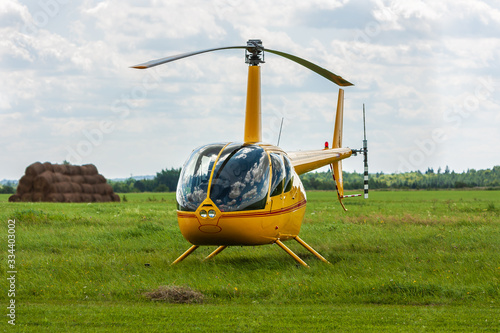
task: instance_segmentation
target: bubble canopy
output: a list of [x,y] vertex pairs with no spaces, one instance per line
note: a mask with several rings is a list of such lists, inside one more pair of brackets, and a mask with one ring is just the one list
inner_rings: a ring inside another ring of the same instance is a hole
[[182,169],[177,188],[177,197],[178,209],[182,211],[195,211],[201,203],[209,197],[221,212],[253,210],[264,209],[266,204],[270,181],[270,162],[268,154],[262,147],[251,144],[234,143],[226,144],[221,143],[203,146],[194,150]]

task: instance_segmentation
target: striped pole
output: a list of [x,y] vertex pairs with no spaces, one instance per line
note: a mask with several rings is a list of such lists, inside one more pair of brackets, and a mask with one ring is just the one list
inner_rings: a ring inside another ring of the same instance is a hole
[[369,182],[368,175],[368,162],[367,155],[368,151],[367,146],[366,132],[365,117],[365,106],[363,103],[363,115],[364,135],[363,145],[364,163],[364,198],[367,199],[368,197],[368,186]]

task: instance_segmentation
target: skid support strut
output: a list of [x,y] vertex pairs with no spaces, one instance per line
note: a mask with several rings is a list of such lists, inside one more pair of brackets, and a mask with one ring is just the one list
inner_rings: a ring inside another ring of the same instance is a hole
[[203,260],[204,261],[208,260],[212,258],[222,251],[226,248],[228,247],[226,246],[219,246],[219,247]]
[[176,264],[183,260],[198,248],[200,246],[194,245],[193,245],[184,253],[171,264],[171,266]]
[[276,244],[279,246],[291,256],[299,263],[304,266],[309,268],[309,266],[299,257],[286,246],[279,240],[276,240]]
[[300,236],[296,236],[294,239],[305,248],[313,254],[319,259],[324,262],[329,263],[327,260],[311,247],[300,238],[298,237]]
[[[301,239],[301,238],[297,236],[293,238],[297,241],[297,242],[323,262],[328,263],[330,263],[322,256],[310,246]],[[306,267],[309,267],[306,262],[305,262],[286,246],[279,240],[276,240],[276,244],[282,248],[284,250],[297,261],[297,262]]]

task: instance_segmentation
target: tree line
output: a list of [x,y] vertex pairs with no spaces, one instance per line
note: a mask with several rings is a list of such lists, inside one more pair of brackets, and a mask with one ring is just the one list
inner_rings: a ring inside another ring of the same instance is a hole
[[[500,187],[500,166],[496,166],[491,169],[481,170],[470,169],[465,172],[459,173],[450,170],[447,166],[443,172],[440,167],[437,171],[429,167],[426,172],[417,171],[402,173],[385,174],[381,172],[369,175],[369,189],[452,189],[481,187],[490,188],[496,188]],[[331,172],[311,172],[301,176],[304,187],[309,190],[335,190],[335,185],[332,179]],[[353,190],[363,188],[364,181],[362,173],[351,172],[343,172],[343,177],[344,189]]]
[[137,180],[132,178],[122,181],[114,181],[108,180],[115,193],[145,192],[175,192],[177,187],[177,183],[181,172],[181,168],[170,168],[172,169],[167,169],[157,172],[156,176],[152,179],[147,179]]
[[[454,189],[479,187],[490,188],[500,188],[500,166],[496,166],[491,169],[480,170],[470,169],[461,173],[451,172],[447,166],[443,171],[440,167],[436,170],[429,168],[425,172],[417,171],[402,173],[385,174],[381,172],[369,175],[369,189]],[[108,181],[115,193],[146,192],[175,192],[181,169],[176,168],[162,170],[152,179],[137,180],[132,178],[122,181]],[[324,172],[310,172],[300,176],[305,188],[309,190],[335,190],[335,185],[330,171]],[[343,172],[344,190],[354,190],[363,188],[363,174],[355,172]],[[0,193],[15,193],[15,188],[10,184],[0,185]]]

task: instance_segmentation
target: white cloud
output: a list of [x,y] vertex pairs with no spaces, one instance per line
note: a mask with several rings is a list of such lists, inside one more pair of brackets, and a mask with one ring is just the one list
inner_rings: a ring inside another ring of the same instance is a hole
[[[346,89],[345,144],[356,148],[361,142],[360,122],[362,104],[366,103],[372,170],[390,172],[398,169],[401,157],[407,158],[435,128],[448,128],[450,139],[445,141],[416,168],[423,168],[449,165],[452,169],[466,169],[469,161],[453,155],[452,150],[475,155],[476,146],[460,136],[461,131],[475,137],[494,136],[500,122],[498,115],[499,94],[500,18],[500,7],[488,1],[395,1],[389,0],[315,1],[281,0],[276,2],[215,0],[143,1],[86,1],[77,3],[54,0],[46,2],[24,2],[9,0],[0,3],[0,154],[11,159],[0,178],[19,178],[27,165],[37,160],[61,161],[67,157],[67,146],[76,149],[80,141],[87,140],[84,133],[98,129],[102,121],[110,121],[115,125],[84,160],[95,163],[111,177],[155,172],[165,167],[180,166],[193,147],[213,141],[242,139],[247,70],[241,49],[201,55],[145,71],[134,70],[127,67],[152,59],[194,50],[229,45],[244,45],[249,38],[261,38],[265,47],[294,54],[316,63],[356,84]],[[262,69],[264,129],[273,144],[277,138],[277,127],[282,116],[286,117],[281,143],[288,150],[318,148],[331,136],[337,87],[299,65],[267,53]],[[478,99],[474,115],[466,118],[456,112],[445,117],[447,111],[471,101],[482,79],[494,78],[483,98]],[[499,162],[499,153],[491,152],[480,160],[484,169]],[[361,161],[346,161],[344,170],[361,169]]]
[[16,26],[29,20],[30,19],[30,15],[27,7],[14,0],[5,0],[0,3],[0,27],[9,27]]

